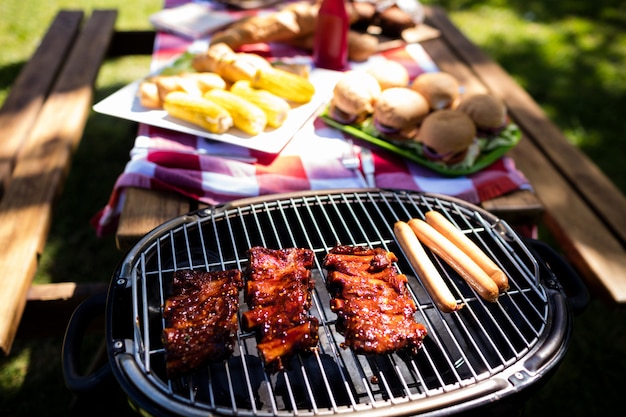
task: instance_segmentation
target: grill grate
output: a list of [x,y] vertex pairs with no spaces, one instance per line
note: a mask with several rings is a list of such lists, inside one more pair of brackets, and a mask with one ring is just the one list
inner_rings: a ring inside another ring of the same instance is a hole
[[[163,226],[145,238],[127,257],[128,267],[118,281],[131,291],[132,316],[125,317],[133,335],[123,337],[136,365],[145,376],[144,390],[157,392],[171,403],[201,411],[227,415],[277,416],[284,415],[325,415],[348,412],[388,415],[414,413],[477,396],[480,392],[501,388],[502,381],[519,371],[518,363],[532,351],[544,331],[548,319],[547,296],[539,281],[539,268],[536,261],[516,235],[502,222],[460,201],[421,193],[365,190],[361,191],[289,196],[268,201],[249,201],[206,210]],[[254,334],[240,332],[234,356],[186,378],[168,380],[165,375],[164,352],[160,337],[164,325],[161,309],[170,287],[173,271],[180,269],[218,270],[230,268],[246,269],[246,249],[257,245],[271,248],[302,247],[313,249],[317,257],[313,275],[316,284],[311,313],[320,320],[319,348],[314,352],[294,358],[289,371],[266,375],[257,354]],[[398,270],[409,277],[410,289],[418,307],[417,318],[429,330],[422,349],[415,356],[405,352],[373,357],[353,354],[350,350],[341,348],[342,336],[335,331],[336,315],[330,311],[322,264],[325,255],[336,243],[382,247],[398,255]],[[432,209],[442,212],[497,261],[510,277],[511,290],[495,304],[483,301],[450,268],[433,257],[434,261],[465,308],[450,314],[440,314],[422,287],[393,237],[393,222],[420,216]]]

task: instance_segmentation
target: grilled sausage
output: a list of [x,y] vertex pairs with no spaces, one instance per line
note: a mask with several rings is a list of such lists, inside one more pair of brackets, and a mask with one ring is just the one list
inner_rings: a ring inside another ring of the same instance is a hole
[[420,279],[426,290],[441,312],[447,313],[461,309],[464,304],[459,304],[445,283],[443,279],[426,253],[414,232],[406,222],[399,221],[394,224],[394,234],[402,250]]
[[499,295],[499,291],[498,287],[492,279],[464,252],[447,239],[435,229],[423,220],[415,218],[410,220],[408,224],[417,236],[419,240],[440,257],[449,265],[484,299],[491,302],[497,301]]
[[477,245],[450,222],[447,218],[437,211],[430,211],[425,214],[425,221],[438,231],[465,253],[479,266],[487,273],[496,284],[500,292],[506,292],[509,288],[509,283],[508,278],[498,265],[483,252]]

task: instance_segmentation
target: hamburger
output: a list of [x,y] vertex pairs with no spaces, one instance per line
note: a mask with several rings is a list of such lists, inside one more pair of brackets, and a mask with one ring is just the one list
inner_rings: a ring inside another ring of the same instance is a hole
[[476,135],[476,128],[474,123],[468,115],[460,111],[450,109],[446,109],[430,113],[423,121],[416,139],[420,143],[422,144],[424,157],[433,161],[441,162],[447,165],[454,165],[463,161],[466,157],[471,146],[474,142]]
[[411,88],[424,96],[428,102],[432,110],[450,109],[456,107],[460,98],[460,86],[458,81],[455,77],[448,73],[442,72],[435,72],[431,73],[424,73],[416,77],[411,84]]
[[382,91],[376,103],[372,118],[375,128],[384,135],[388,139],[405,141],[414,139],[418,127],[421,122],[429,112],[429,107],[427,101],[422,95],[411,89],[402,87],[391,87]]
[[407,69],[401,64],[399,62],[385,59],[376,62],[370,66],[367,70],[379,83],[382,90],[393,87],[407,87],[409,83],[409,75]]
[[504,102],[492,95],[486,94],[476,94],[463,99],[460,103],[457,109],[467,114],[472,119],[476,126],[477,132],[477,136],[486,138],[497,135],[508,125],[507,110]]
[[342,124],[360,123],[373,113],[375,104],[381,92],[380,86],[377,80],[370,74],[364,71],[351,70],[343,73],[333,90],[333,95],[330,102],[328,114],[331,118]]

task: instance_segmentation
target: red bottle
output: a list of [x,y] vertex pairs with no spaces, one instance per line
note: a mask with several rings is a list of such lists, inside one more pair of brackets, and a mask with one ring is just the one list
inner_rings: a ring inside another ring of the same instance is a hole
[[320,6],[315,34],[313,53],[314,63],[316,67],[334,70],[341,70],[346,69],[348,52],[347,41],[349,25],[349,19],[344,0],[323,0]]

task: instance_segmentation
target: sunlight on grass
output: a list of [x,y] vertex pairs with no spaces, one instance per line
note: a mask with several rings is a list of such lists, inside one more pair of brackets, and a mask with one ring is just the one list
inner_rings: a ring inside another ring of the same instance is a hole
[[97,89],[101,88],[106,89],[112,88],[129,83],[147,75],[150,68],[151,56],[128,56],[109,60],[101,67],[96,84]]
[[[471,40],[485,48],[487,52],[500,51],[521,51],[531,45],[535,52],[545,58],[549,58],[555,54],[555,38],[556,34],[549,27],[528,21],[512,10],[489,7],[482,7],[477,10],[456,12],[450,15],[453,20]],[[516,80],[522,87],[528,88],[528,81],[517,76]],[[533,64],[521,62],[514,65],[524,66]],[[484,21],[489,21],[489,25],[485,25]]]
[[53,282],[53,268],[58,257],[59,253],[63,246],[63,242],[48,241],[46,244],[45,249],[40,258],[39,265],[35,276],[33,280],[34,284],[44,284]]
[[16,392],[18,391],[24,382],[28,370],[31,353],[30,349],[24,349],[17,355],[13,356],[11,361],[4,361],[0,367],[0,391],[5,395]]
[[163,4],[163,0],[145,0],[133,2],[132,7],[125,7],[117,0],[93,0],[82,2],[71,0],[31,1],[26,8],[22,2],[13,0],[0,2],[0,35],[0,43],[3,47],[0,56],[0,67],[3,73],[0,79],[0,104],[4,102],[8,93],[9,85],[4,85],[2,76],[13,79],[17,76],[21,65],[34,53],[47,28],[59,10],[64,9],[82,9],[87,17],[96,9],[117,9],[116,30],[147,30],[153,29],[147,17],[161,9]]
[[590,131],[581,124],[579,120],[572,120],[570,123],[571,127],[562,131],[570,141],[572,143],[576,146],[590,145],[594,146],[600,144],[602,140],[601,136],[596,132]]

